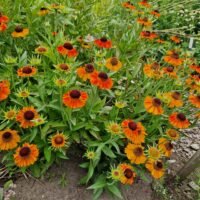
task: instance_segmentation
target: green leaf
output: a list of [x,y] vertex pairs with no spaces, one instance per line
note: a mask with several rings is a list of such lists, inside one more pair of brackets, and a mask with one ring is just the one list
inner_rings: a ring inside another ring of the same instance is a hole
[[9,189],[10,185],[14,183],[13,182],[12,180],[8,180],[4,185],[3,187],[5,190]]
[[49,147],[45,147],[44,149],[44,153],[45,159],[48,161],[46,162],[50,162],[51,158],[51,148]]
[[104,188],[104,187],[106,184],[106,180],[105,176],[101,175],[100,175],[95,183],[86,189],[97,189]]
[[89,162],[86,162],[79,165],[81,168],[88,168],[89,166]]
[[93,175],[94,171],[94,167],[91,161],[89,167],[89,168],[87,176],[86,183],[88,183],[88,182],[91,178]]
[[121,199],[123,199],[122,195],[120,191],[116,185],[107,185],[107,189],[114,195]]
[[101,187],[100,189],[94,190],[93,196],[93,200],[95,200],[99,199],[99,198],[103,192],[103,189]]
[[106,146],[104,146],[102,150],[104,154],[110,157],[111,158],[116,158],[116,157],[112,150]]

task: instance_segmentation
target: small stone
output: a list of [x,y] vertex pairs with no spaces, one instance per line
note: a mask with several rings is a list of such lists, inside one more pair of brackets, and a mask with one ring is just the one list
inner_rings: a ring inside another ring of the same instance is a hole
[[191,147],[189,148],[193,148],[192,149],[197,151],[199,148],[199,144],[193,144],[189,146]]
[[194,190],[199,191],[200,190],[200,186],[198,186],[195,182],[191,181],[191,183],[190,181],[188,185]]
[[171,160],[173,159],[167,161],[169,162],[167,163],[172,164],[176,162],[176,160]]

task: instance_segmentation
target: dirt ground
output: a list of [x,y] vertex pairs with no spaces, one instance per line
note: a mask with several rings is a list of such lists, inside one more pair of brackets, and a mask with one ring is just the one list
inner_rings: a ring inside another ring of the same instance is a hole
[[[80,169],[78,165],[80,163],[78,159],[73,158],[68,161],[63,162],[60,166],[55,166],[49,171],[44,180],[39,181],[31,179],[26,180],[26,179],[22,177],[15,182],[17,186],[16,189],[16,200],[92,200],[92,192],[85,187],[78,185],[80,178],[85,174],[84,170]],[[142,180],[138,180],[135,184],[128,188],[123,187],[122,192],[125,200],[153,200],[151,196],[152,196],[152,191],[150,183],[144,182]],[[61,177],[64,173],[66,176],[66,186],[62,187],[60,184]],[[105,193],[99,200],[108,200],[115,199],[109,195]]]

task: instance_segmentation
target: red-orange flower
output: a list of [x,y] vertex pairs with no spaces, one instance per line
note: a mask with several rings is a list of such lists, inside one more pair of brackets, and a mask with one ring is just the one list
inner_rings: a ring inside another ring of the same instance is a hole
[[96,73],[92,74],[90,80],[91,84],[95,85],[101,89],[111,89],[113,85],[113,82],[111,78],[109,78],[107,74],[103,72],[94,72]]
[[168,140],[165,138],[160,138],[158,144],[159,149],[166,157],[170,157],[172,153],[173,147],[172,143]]
[[177,44],[181,43],[181,41],[179,37],[175,36],[171,36],[170,38],[173,42]]
[[7,24],[3,23],[0,23],[0,32],[2,32],[6,30],[7,28]]
[[35,67],[29,66],[25,66],[17,70],[17,73],[19,77],[30,77],[34,76],[37,72],[37,69]]
[[31,106],[32,107],[23,107],[18,113],[16,117],[16,121],[18,121],[19,122],[21,127],[24,128],[29,128],[35,126],[35,124],[34,120],[37,120],[39,117],[38,113],[35,108]]
[[103,38],[97,39],[93,42],[99,47],[102,48],[111,48],[112,46],[112,41],[107,39],[106,37],[101,37]]
[[148,0],[142,0],[142,1],[138,3],[140,5],[146,7],[151,7],[151,6],[148,2]]
[[199,73],[200,73],[200,65],[193,63],[194,64],[190,65],[190,68],[194,70]]
[[182,64],[183,63],[183,59],[179,58],[179,54],[177,52],[173,51],[168,51],[166,56],[164,56],[164,61],[174,66],[178,66]]
[[162,107],[162,103],[160,99],[159,98],[155,98],[148,96],[147,96],[144,101],[144,105],[146,110],[148,110],[146,111],[155,115],[161,115],[164,111]]
[[173,66],[167,66],[169,67],[164,67],[163,69],[163,73],[171,77],[172,78],[177,78],[177,75],[175,70]]
[[2,101],[8,98],[8,97],[10,93],[10,85],[9,81],[5,80],[4,80],[0,82],[0,101]]
[[161,78],[163,74],[161,68],[160,70],[160,65],[157,63],[155,62],[151,64],[145,64],[144,68],[143,69],[145,75],[150,78],[157,78],[157,79]]
[[123,131],[127,138],[135,144],[139,144],[143,143],[145,139],[146,133],[144,126],[143,127],[142,123],[138,122],[137,123],[130,119],[127,119],[122,122],[122,127]]
[[157,17],[160,17],[161,15],[159,11],[158,10],[155,10],[151,11],[151,14]]
[[179,113],[176,112],[172,113],[169,117],[169,121],[171,125],[177,128],[183,129],[184,128],[188,128],[190,126],[190,122],[189,121],[183,113]]
[[4,15],[1,13],[0,14],[0,23],[8,23],[9,19],[8,16]]
[[69,91],[63,95],[63,101],[64,105],[69,107],[73,109],[77,108],[81,108],[85,106],[88,98],[88,94],[86,92],[77,90],[71,90]]
[[93,65],[91,64],[86,64],[83,66],[78,68],[77,70],[77,74],[83,81],[90,80],[92,73],[93,75],[96,71]]
[[69,57],[76,57],[78,54],[77,50],[73,46],[70,42],[68,42],[64,43],[64,44],[57,47],[57,51],[62,55],[67,55]]
[[126,1],[128,2],[123,2],[122,5],[123,7],[133,10],[136,8],[130,1]]
[[152,21],[151,21],[146,17],[142,18],[138,18],[137,21],[138,23],[144,26],[151,26],[152,25]]
[[198,108],[200,108],[200,95],[196,95],[192,94],[189,96],[189,100],[191,104]]
[[146,39],[152,40],[156,38],[157,37],[159,36],[155,33],[148,31],[143,31],[140,33],[140,37]]

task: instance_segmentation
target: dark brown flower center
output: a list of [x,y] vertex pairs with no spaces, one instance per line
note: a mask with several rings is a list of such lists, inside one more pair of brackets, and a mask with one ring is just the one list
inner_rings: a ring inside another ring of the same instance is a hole
[[25,157],[29,155],[31,151],[29,147],[22,147],[20,151],[19,152],[19,153],[21,157]]
[[129,122],[128,125],[129,128],[134,131],[135,130],[137,129],[137,123],[133,122]]
[[101,42],[107,42],[107,38],[105,37],[103,37],[99,40],[101,40]]
[[34,112],[30,111],[26,111],[24,114],[24,117],[25,119],[31,121],[29,120],[33,120],[35,116]]
[[173,72],[174,71],[174,67],[170,66],[171,67],[167,67],[167,71],[169,72]]
[[60,68],[63,70],[67,71],[69,69],[68,65],[63,63],[64,64],[60,64]]
[[171,96],[176,100],[179,100],[181,98],[181,94],[178,92],[173,92]]
[[161,100],[158,98],[154,98],[153,101],[153,105],[157,107],[161,106],[162,104]]
[[43,47],[39,47],[38,50],[40,52],[45,52],[46,50],[47,49]]
[[154,10],[155,13],[159,13],[159,10]]
[[171,151],[173,148],[173,144],[172,146],[171,142],[167,142],[166,144],[165,142],[165,146],[168,151]]
[[21,26],[17,26],[15,29],[16,30],[14,31],[19,33],[23,31],[23,28]]
[[142,155],[143,153],[143,149],[140,147],[138,147],[134,149],[134,154],[138,157]]
[[157,170],[162,170],[163,169],[163,165],[162,162],[158,161],[155,163],[154,164],[154,168]]
[[49,10],[47,8],[43,7],[39,9],[42,11],[44,11]]
[[143,32],[144,36],[148,36],[147,37],[151,35],[151,32],[149,31],[145,31]]
[[62,136],[57,136],[54,141],[55,141],[56,144],[62,144],[64,140]]
[[63,47],[68,50],[72,50],[73,49],[73,45],[71,43],[65,42],[67,43],[64,43]]
[[7,131],[8,132],[3,133],[3,139],[5,139],[7,141],[11,139],[12,138],[12,134],[11,133]]
[[26,74],[31,74],[32,72],[32,68],[28,66],[24,67],[23,66],[22,72]]
[[80,98],[81,94],[80,91],[76,90],[72,90],[70,93],[71,98],[76,99]]
[[101,71],[98,75],[99,78],[103,80],[107,80],[108,79],[108,75],[106,73],[102,72]]
[[86,64],[85,67],[85,71],[88,73],[92,73],[94,70],[94,66],[91,64]]
[[112,62],[110,63],[114,66],[118,64],[118,59],[115,57],[113,57],[110,62]]
[[148,22],[148,18],[146,17],[144,17],[143,20],[144,22]]
[[186,120],[186,116],[182,113],[179,113],[177,116],[177,118],[181,121],[185,121]]
[[124,176],[129,179],[131,179],[133,176],[133,171],[130,169],[126,169],[124,172]]
[[156,62],[154,62],[152,66],[152,67],[154,70],[158,70],[159,68],[159,64]]
[[170,56],[175,59],[179,59],[179,57],[178,53],[174,52],[172,52],[174,53]]

